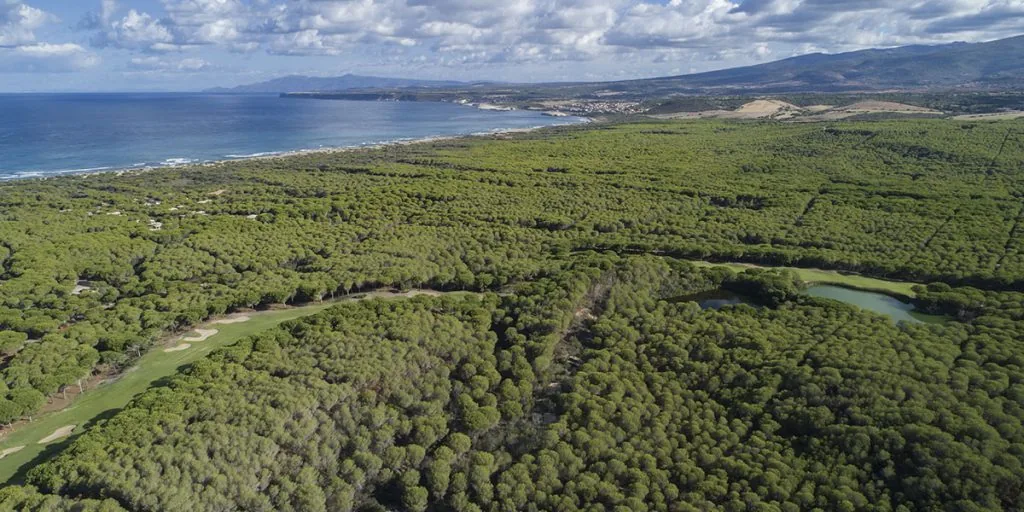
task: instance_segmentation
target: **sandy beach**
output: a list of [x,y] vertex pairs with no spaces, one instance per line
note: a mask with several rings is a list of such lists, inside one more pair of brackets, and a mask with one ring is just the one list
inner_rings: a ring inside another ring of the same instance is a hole
[[434,143],[462,139],[491,137],[532,132],[549,128],[589,124],[597,120],[580,116],[569,116],[580,120],[550,125],[542,125],[525,128],[506,128],[456,135],[432,136],[384,141],[346,146],[315,148],[275,152],[264,152],[248,155],[197,162],[191,161],[155,166],[131,166],[120,168],[85,169],[80,172],[74,171],[48,174],[44,173],[32,173],[22,176],[13,176],[2,179],[0,183],[35,179],[44,180],[65,177],[87,178],[100,175],[124,175],[163,170],[193,167],[217,167],[225,164],[239,162],[284,159],[298,156],[380,150],[387,147]]

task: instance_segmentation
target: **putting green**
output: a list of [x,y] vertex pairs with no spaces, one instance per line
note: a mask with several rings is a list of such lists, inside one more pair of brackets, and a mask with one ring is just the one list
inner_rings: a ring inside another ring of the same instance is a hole
[[[0,453],[6,453],[0,460],[0,485],[19,483],[23,471],[51,457],[76,437],[87,430],[93,420],[123,408],[136,396],[150,387],[158,380],[173,374],[181,367],[204,357],[216,349],[289,320],[314,314],[340,302],[378,298],[402,298],[420,295],[438,295],[442,293],[428,290],[413,290],[403,293],[395,293],[383,291],[358,294],[333,301],[305,306],[247,314],[248,320],[239,321],[237,315],[227,317],[228,321],[209,321],[196,328],[216,328],[217,332],[202,341],[192,342],[189,348],[168,352],[160,344],[153,347],[131,368],[112,381],[92,389],[88,389],[64,409],[36,416],[32,422],[19,425],[0,442]],[[68,425],[78,425],[71,435],[40,444],[48,436]],[[456,294],[469,294],[466,292],[450,292]]]

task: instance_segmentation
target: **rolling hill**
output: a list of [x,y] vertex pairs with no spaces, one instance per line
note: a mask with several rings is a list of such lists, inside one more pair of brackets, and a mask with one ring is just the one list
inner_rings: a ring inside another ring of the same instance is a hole
[[679,94],[690,95],[722,95],[904,91],[918,92],[955,90],[976,91],[1024,91],[1024,35],[1011,38],[981,43],[954,43],[934,46],[916,45],[885,49],[871,49],[835,54],[814,53],[762,64],[695,74],[608,82],[578,82],[515,84],[444,82],[347,76],[333,79],[317,79],[306,77],[290,77],[234,89],[238,92],[314,93],[303,97],[329,97],[341,99],[378,99],[432,101],[466,98],[481,101],[492,101],[495,97],[507,102],[536,101],[546,99],[590,99],[643,100]]
[[1024,82],[1024,35],[1012,38],[982,43],[957,43],[933,46],[916,45],[886,49],[873,49],[837,54],[809,54],[763,64],[696,74],[609,83],[604,84],[614,89],[663,89],[694,90],[743,89],[789,91],[872,90],[975,87],[979,88],[1022,88]]

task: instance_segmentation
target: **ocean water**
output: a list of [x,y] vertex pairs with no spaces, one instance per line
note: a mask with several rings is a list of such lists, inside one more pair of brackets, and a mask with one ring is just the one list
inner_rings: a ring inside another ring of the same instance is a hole
[[579,118],[555,118],[528,111],[489,111],[449,103],[372,102],[283,98],[273,95],[142,94],[0,94],[0,179],[147,166],[166,166],[320,148],[360,146],[384,142],[438,136],[456,135],[580,122]]

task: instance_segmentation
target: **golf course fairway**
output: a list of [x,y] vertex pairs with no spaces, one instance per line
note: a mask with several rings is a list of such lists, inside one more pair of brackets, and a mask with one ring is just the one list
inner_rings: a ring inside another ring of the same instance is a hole
[[[215,318],[196,326],[194,331],[169,344],[157,343],[130,368],[110,382],[88,389],[64,409],[36,416],[31,422],[20,424],[0,441],[0,485],[18,483],[24,476],[24,471],[56,454],[95,420],[123,408],[136,396],[151,387],[158,380],[173,374],[181,367],[200,359],[213,351],[246,337],[276,326],[285,321],[310,315],[343,302],[370,299],[405,298],[420,295],[442,295],[432,290],[412,290],[404,293],[381,291],[358,294],[323,303]],[[174,347],[180,341],[188,342]]]

